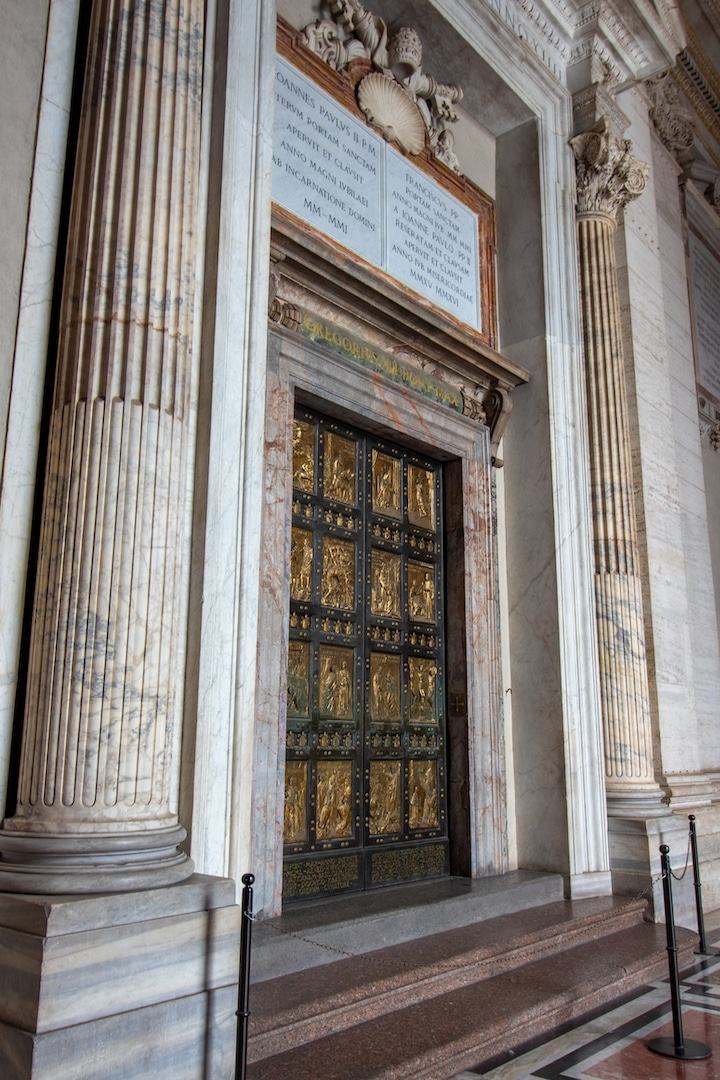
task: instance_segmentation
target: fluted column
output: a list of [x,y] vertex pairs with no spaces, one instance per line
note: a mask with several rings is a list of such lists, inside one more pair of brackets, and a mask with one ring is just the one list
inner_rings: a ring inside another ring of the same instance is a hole
[[183,631],[180,566],[186,517],[185,477],[191,450],[192,342],[204,14],[203,0],[95,0],[92,7],[88,57],[74,178],[53,406],[50,426],[16,814],[0,830],[0,890],[74,892],[136,888],[179,880],[192,873],[192,863],[178,848],[185,835],[178,823],[178,649]]
[[647,167],[630,156],[631,143],[610,133],[608,121],[603,118],[593,129],[571,140],[577,164],[577,215],[589,428],[595,568],[596,617],[598,632],[608,812],[644,814],[661,811],[660,788],[655,781],[641,582],[639,574],[638,548],[614,242],[617,212],[645,188]]

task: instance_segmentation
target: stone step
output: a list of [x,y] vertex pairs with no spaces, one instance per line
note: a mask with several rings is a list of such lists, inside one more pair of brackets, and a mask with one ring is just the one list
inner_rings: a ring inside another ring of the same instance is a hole
[[[325,1080],[396,1080],[412,1077],[418,1080],[445,1080],[586,1014],[662,975],[666,969],[665,928],[640,921],[609,934],[605,934],[479,980],[471,973],[468,983],[369,1019],[358,1009],[354,1026],[315,1038],[253,1063],[249,1068],[249,1080],[302,1080],[321,1076]],[[696,939],[689,931],[677,930],[681,964],[689,963]]]
[[249,1056],[254,1062],[388,1013],[549,956],[632,927],[642,927],[646,905],[644,901],[623,901],[611,897],[555,903],[473,924],[262,983],[253,988]]
[[401,885],[329,900],[315,901],[288,908],[281,917],[259,921],[253,933],[252,978],[254,983],[329,963],[484,920],[563,900],[563,880],[561,875],[518,870],[506,874],[474,880],[455,878]]

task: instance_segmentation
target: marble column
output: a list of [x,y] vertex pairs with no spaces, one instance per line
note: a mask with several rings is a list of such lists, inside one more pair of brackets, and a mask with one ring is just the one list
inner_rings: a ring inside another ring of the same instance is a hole
[[571,139],[577,167],[577,219],[589,430],[595,567],[595,603],[598,634],[608,813],[641,816],[662,812],[661,791],[655,777],[640,571],[614,243],[618,211],[645,189],[647,167],[631,156],[631,143],[611,133],[609,120],[603,117],[592,129]]
[[179,678],[184,630],[181,566],[187,517],[186,478],[192,452],[194,363],[192,349],[204,24],[204,0],[94,0],[71,207],[42,515],[16,813],[0,829],[0,890],[53,893],[121,890],[167,884],[190,876],[193,862],[179,849],[185,834],[178,821]]

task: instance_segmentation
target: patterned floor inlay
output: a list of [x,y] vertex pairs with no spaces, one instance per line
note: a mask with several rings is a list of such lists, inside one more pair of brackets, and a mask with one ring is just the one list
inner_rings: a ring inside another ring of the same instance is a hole
[[646,1047],[647,1040],[662,1035],[673,1035],[669,986],[665,979],[644,986],[629,1000],[489,1070],[478,1067],[459,1074],[454,1080],[475,1080],[479,1075],[491,1080],[720,1080],[720,957],[697,958],[696,964],[681,973],[684,1036],[706,1043],[714,1053],[705,1061],[681,1062],[655,1054]]

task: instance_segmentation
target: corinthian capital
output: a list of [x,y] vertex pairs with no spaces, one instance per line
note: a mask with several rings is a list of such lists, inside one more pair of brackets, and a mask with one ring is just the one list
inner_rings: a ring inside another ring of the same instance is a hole
[[577,183],[577,210],[579,214],[600,213],[616,218],[618,211],[630,201],[640,195],[645,188],[648,166],[632,157],[630,140],[619,138],[611,133],[609,119],[603,116],[593,128],[571,139],[570,144],[576,157]]

